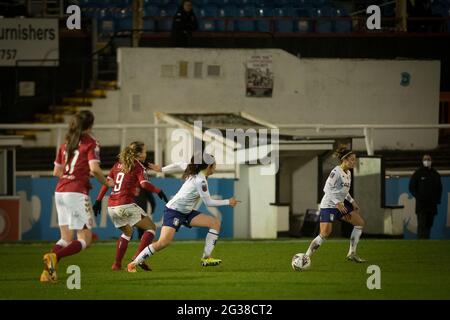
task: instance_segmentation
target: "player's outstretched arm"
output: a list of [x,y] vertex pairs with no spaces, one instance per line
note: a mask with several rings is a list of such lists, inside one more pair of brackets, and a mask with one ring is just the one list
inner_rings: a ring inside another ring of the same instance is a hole
[[185,171],[188,165],[188,163],[184,162],[177,162],[168,165],[164,167],[154,164],[150,164],[154,167],[153,168],[151,167],[149,168],[155,171],[169,174],[172,173],[181,172]]
[[[230,205],[234,206],[236,201],[234,198],[222,200],[212,199],[210,195],[208,185],[206,179],[198,179],[195,181],[195,185],[200,196],[205,205],[209,207],[219,206]],[[234,205],[231,204],[234,203]]]

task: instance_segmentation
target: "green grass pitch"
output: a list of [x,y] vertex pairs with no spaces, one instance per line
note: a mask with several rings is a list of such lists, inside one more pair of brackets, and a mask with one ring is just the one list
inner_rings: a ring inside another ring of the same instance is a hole
[[[124,271],[114,273],[110,269],[115,253],[115,242],[99,242],[80,254],[63,259],[58,266],[58,284],[40,283],[38,279],[42,269],[42,254],[51,247],[51,243],[0,244],[0,299],[156,299],[160,300],[195,299],[260,299],[268,300],[289,299],[450,299],[450,241],[376,240],[363,238],[359,246],[359,254],[369,262],[358,264],[346,261],[345,256],[348,249],[348,240],[327,240],[313,257],[311,270],[295,273],[290,266],[291,258],[295,253],[305,252],[310,240],[287,239],[274,241],[219,241],[213,256],[223,259],[223,264],[217,267],[200,267],[200,258],[203,248],[203,241],[176,241],[172,245],[148,260],[154,271],[131,274]],[[69,290],[66,285],[68,276],[66,272],[68,265],[78,265],[81,270],[81,290]],[[366,283],[369,276],[366,269],[370,265],[378,265],[381,270],[381,289],[368,290]],[[124,266],[137,247],[137,242],[131,242],[124,260]]]

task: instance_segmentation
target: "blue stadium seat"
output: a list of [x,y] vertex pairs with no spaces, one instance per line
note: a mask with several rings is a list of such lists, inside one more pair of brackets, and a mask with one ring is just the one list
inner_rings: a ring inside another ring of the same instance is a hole
[[381,13],[382,17],[395,17],[396,13],[395,2],[394,4],[382,6],[381,9]]
[[334,16],[335,13],[331,7],[321,7],[323,8],[318,8],[314,10],[314,17],[318,18],[318,19],[315,24],[315,31],[321,33],[327,33],[332,32],[332,24],[333,26],[332,20],[322,20],[319,18],[326,17],[330,17]]
[[295,5],[295,0],[277,0],[273,2],[273,5],[276,5],[278,7],[284,7],[291,6]]
[[[448,5],[442,12],[443,16],[443,17],[450,18],[450,1]],[[446,25],[446,30],[443,31],[450,32],[450,20],[447,20]]]
[[214,3],[219,6],[223,7],[224,6],[233,5],[235,4],[235,0],[214,0]]
[[151,19],[144,19],[143,22],[143,29],[147,31],[155,31],[156,29],[156,25],[155,20]]
[[273,9],[274,15],[274,16],[285,17],[292,17],[296,15],[295,12],[294,8],[291,6],[285,6],[283,7],[277,7]]
[[[351,32],[352,28],[352,22],[349,18],[349,20],[336,20],[335,23],[335,29],[334,27],[335,32]],[[345,9],[341,8],[337,8],[336,11],[335,16],[338,17],[349,17],[349,16],[348,12]]]
[[320,7],[328,5],[331,2],[328,0],[316,0],[309,2],[315,6],[315,7],[320,8]]
[[254,0],[254,5],[257,7],[272,7],[276,5],[277,4],[277,0]]
[[210,4],[215,4],[215,1],[213,0],[193,0],[194,9],[195,7],[204,6]]
[[213,4],[210,4],[205,6],[197,8],[193,8],[196,14],[199,19],[199,30],[202,31],[215,31],[216,29],[216,21],[209,19],[200,19],[202,18],[213,17],[217,17],[218,15],[218,10],[217,6]]
[[172,28],[172,21],[177,9],[175,6],[169,5],[170,6],[161,7],[159,12],[159,16],[165,19],[161,19],[157,21],[158,30],[161,31],[170,31]]
[[236,3],[236,4],[242,7],[248,6],[250,5],[254,5],[255,1],[256,0],[238,0],[234,2]]
[[102,10],[98,19],[98,31],[100,35],[108,36],[112,35],[115,31],[116,28],[114,16],[113,15],[106,12],[106,10]]
[[122,8],[131,7],[132,5],[132,0],[109,0],[110,2],[110,7]]
[[165,6],[161,6],[160,8],[159,15],[163,17],[169,16],[167,17],[173,17],[176,13],[178,8],[174,5],[169,5]]
[[435,4],[434,2],[431,8],[432,8],[432,14],[437,16],[446,17],[448,16],[448,9],[450,9],[450,1],[448,4],[443,2],[436,2]]
[[254,6],[246,6],[244,7],[240,7],[242,8],[238,10],[242,10],[242,13],[243,15],[240,14],[240,16],[251,17],[256,17],[256,11]]
[[294,4],[294,7],[300,8],[301,7],[311,7],[317,2],[313,0],[296,0]]
[[103,1],[97,0],[80,0],[79,2],[79,6],[82,8],[101,8],[108,7],[110,1],[108,0]]
[[130,11],[124,10],[122,10],[115,15],[115,19],[116,31],[123,31],[132,29],[132,15]]
[[97,8],[93,8],[85,7],[81,9],[81,13],[82,17],[94,19],[96,19],[100,17],[100,10]]
[[218,15],[218,7],[215,5],[211,4],[200,8],[199,10],[195,10],[195,12],[199,12],[199,16],[202,17],[217,17]]
[[[255,31],[255,21],[253,20],[236,20],[235,23],[236,29],[239,31]],[[244,8],[239,8],[238,11],[238,16],[244,18],[251,18],[255,17],[255,8],[253,7],[246,7]]]
[[256,16],[259,17],[271,17],[274,15],[274,11],[272,7],[266,6],[268,7],[255,7]]
[[168,0],[144,0],[144,6],[153,5],[159,6],[163,5],[176,4],[174,1]]
[[199,30],[201,31],[205,31],[212,32],[216,31],[215,21],[213,20],[211,20],[199,19]]
[[[277,19],[279,20],[275,20],[275,31],[280,32],[293,32],[293,25],[294,27],[293,19]],[[275,17],[295,17],[295,12],[292,6],[285,6],[287,7],[282,7],[274,8],[273,13]]]
[[[256,17],[265,18],[272,17],[273,15],[273,8],[268,6],[269,7],[255,7]],[[268,20],[257,20],[256,23],[256,30],[260,32],[270,32],[270,21]]]
[[232,5],[227,5],[229,6],[225,6],[219,9],[219,16],[222,17],[234,17],[238,16],[238,9],[236,6]]
[[144,7],[144,17],[154,17],[159,16],[159,8],[157,6],[153,5],[149,5],[149,6]]
[[[218,17],[222,18],[237,17],[238,15],[238,8],[234,5],[229,5],[218,9]],[[227,26],[225,20],[218,20],[216,23],[216,30],[221,31],[233,31],[234,29],[234,24],[233,20],[229,20]]]
[[298,8],[296,9],[296,13],[298,18],[296,21],[296,31],[301,32],[311,32],[312,30],[312,26],[313,24],[311,20],[305,19],[306,18],[311,18],[313,15],[313,8],[311,7],[301,7],[303,8]]

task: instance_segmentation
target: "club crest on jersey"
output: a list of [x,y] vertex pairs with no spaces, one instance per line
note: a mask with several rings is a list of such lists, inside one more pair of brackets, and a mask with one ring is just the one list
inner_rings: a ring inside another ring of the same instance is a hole
[[173,222],[173,226],[178,227],[180,223],[180,220],[178,218],[174,218]]
[[208,190],[207,187],[206,181],[202,181],[202,191],[205,192]]

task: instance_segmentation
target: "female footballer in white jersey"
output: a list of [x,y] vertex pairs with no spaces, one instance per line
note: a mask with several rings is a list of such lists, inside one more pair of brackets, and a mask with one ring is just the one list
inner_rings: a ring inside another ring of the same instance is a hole
[[[136,272],[136,266],[143,262],[146,258],[167,247],[172,241],[175,234],[182,225],[189,227],[208,227],[209,231],[206,237],[203,255],[201,262],[201,266],[215,266],[221,263],[221,260],[212,258],[211,255],[219,235],[221,221],[216,218],[202,213],[193,209],[201,198],[206,206],[220,206],[229,205],[233,207],[239,202],[234,198],[223,200],[216,200],[211,198],[208,187],[207,178],[214,173],[216,165],[212,155],[205,154],[200,164],[196,164],[193,156],[189,164],[183,164],[172,165],[162,169],[163,172],[167,172],[169,168],[181,167],[185,169],[183,176],[185,182],[177,193],[167,204],[164,213],[163,224],[158,241],[148,246],[128,265],[128,272]],[[156,165],[153,169],[157,171],[162,171]]]
[[344,147],[340,147],[335,151],[335,156],[339,158],[342,163],[332,170],[325,184],[324,190],[325,194],[322,199],[320,206],[320,233],[311,243],[306,253],[309,257],[318,249],[327,236],[329,236],[332,230],[332,223],[335,219],[344,220],[350,223],[354,226],[350,239],[350,245],[347,257],[348,260],[361,263],[366,261],[362,259],[356,254],[357,247],[364,225],[364,221],[360,214],[360,209],[355,200],[351,197],[349,193],[351,182],[351,174],[350,169],[354,168],[356,161],[356,155],[350,150],[348,150]]

